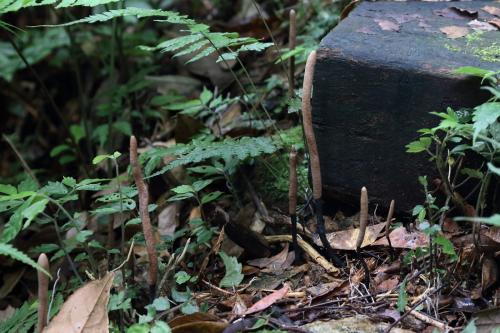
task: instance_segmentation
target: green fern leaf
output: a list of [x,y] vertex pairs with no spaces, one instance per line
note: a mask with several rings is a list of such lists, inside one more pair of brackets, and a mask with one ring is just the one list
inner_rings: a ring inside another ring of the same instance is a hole
[[33,260],[24,253],[20,251],[11,245],[9,244],[4,243],[0,243],[0,255],[8,256],[14,259],[15,260],[22,262],[31,266],[36,269],[41,271],[47,275],[47,276],[51,277],[50,273],[40,266]]
[[37,321],[37,317],[38,301],[36,301],[31,303],[25,302],[20,308],[16,310],[12,316],[4,321],[0,322],[0,332],[11,333],[25,333],[30,331]]
[[[264,154],[270,154],[276,152],[278,147],[271,138],[265,137],[243,137],[237,140],[229,138],[222,141],[212,142],[194,142],[187,146],[183,146],[184,151],[178,154],[178,158],[151,175],[150,177],[160,175],[176,167],[191,164],[199,163],[208,159],[217,158],[221,159],[227,162],[233,159],[241,161],[251,158],[257,157]],[[158,162],[162,152],[151,155],[156,157],[156,162]],[[171,150],[163,156],[171,155]]]
[[39,6],[48,5],[53,5],[57,4],[55,8],[63,8],[77,6],[83,6],[92,7],[102,5],[119,1],[120,0],[5,0],[0,3],[0,14],[10,12],[17,11],[24,8]]

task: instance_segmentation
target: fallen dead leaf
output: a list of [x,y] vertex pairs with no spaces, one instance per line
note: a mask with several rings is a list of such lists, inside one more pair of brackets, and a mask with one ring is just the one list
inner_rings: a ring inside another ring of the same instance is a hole
[[436,10],[433,11],[434,14],[440,16],[453,19],[465,19],[476,18],[478,14],[477,11],[470,11],[465,9],[461,9],[456,7],[450,7],[448,8]]
[[494,26],[498,29],[500,29],[500,20],[499,18],[496,18],[489,20],[488,23]]
[[158,217],[158,231],[161,236],[173,236],[179,222],[180,202],[175,202],[168,205],[161,211]]
[[484,292],[490,287],[497,282],[498,272],[498,266],[494,258],[486,256],[485,256],[482,262],[482,269],[481,288],[482,292]]
[[263,310],[269,307],[277,301],[284,297],[288,292],[290,287],[286,282],[283,287],[280,289],[275,291],[267,296],[266,296],[254,304],[249,308],[246,310],[244,314],[246,315],[258,312]]
[[417,14],[406,14],[408,13],[402,14],[395,14],[389,13],[391,14],[387,14],[386,16],[394,20],[399,24],[403,24],[409,22],[417,20],[422,20],[424,19],[421,15]]
[[66,301],[57,315],[53,318],[49,324],[43,331],[43,333],[75,333],[79,332],[92,333],[108,332],[109,322],[107,307],[109,299],[114,273],[109,272],[101,279],[92,281],[75,291]]
[[248,309],[247,305],[244,299],[243,299],[238,295],[236,295],[235,298],[233,307],[231,313],[232,311],[232,314],[239,317],[240,316],[244,315],[245,313]]
[[321,296],[334,290],[342,285],[344,281],[340,280],[337,281],[325,283],[321,283],[318,285],[307,288],[306,292],[314,297],[316,297]]
[[376,285],[376,290],[381,293],[384,292],[394,289],[398,285],[399,281],[399,277],[397,276],[393,276],[383,281]]
[[[319,320],[307,324],[303,326],[308,332],[315,333],[322,333],[326,332],[333,333],[339,333],[346,332],[347,327],[349,332],[354,332],[373,333],[386,331],[390,324],[381,322],[378,323],[371,320],[366,316],[360,315],[355,315],[357,316],[334,320],[322,321],[324,320]],[[412,331],[399,328],[393,328],[389,331],[393,333],[411,333]]]
[[282,269],[280,268],[285,268],[287,267],[282,267],[285,263],[287,259],[288,253],[288,247],[289,249],[288,243],[286,243],[282,251],[276,255],[272,257],[268,258],[260,258],[254,259],[247,261],[248,264],[254,266],[261,268],[269,268],[273,270]]
[[468,24],[471,28],[475,30],[488,31],[494,31],[498,29],[487,22],[480,21],[476,19],[471,21]]
[[[423,233],[424,232],[418,231],[408,232],[405,227],[399,227],[390,232],[389,236],[391,243],[394,248],[400,248],[415,249],[420,247],[424,247],[428,246],[428,236]],[[387,239],[385,237],[380,239],[373,243],[373,245],[382,246],[389,246]]]
[[460,38],[465,36],[469,33],[469,29],[465,27],[455,26],[448,26],[440,28],[440,31],[444,33],[449,38],[453,39]]
[[485,6],[481,8],[484,11],[492,15],[494,15],[500,17],[500,7],[489,6]]
[[400,26],[392,21],[380,19],[374,19],[382,30],[387,31],[396,31],[396,32],[400,30]]
[[[359,232],[359,228],[336,232],[330,233],[326,235],[329,242],[332,248],[342,250],[356,250],[356,243]],[[368,246],[372,244],[376,241],[379,236],[385,225],[385,222],[369,226],[366,228],[365,235],[361,248]],[[321,247],[321,242],[317,234],[314,238],[314,242]]]
[[362,33],[370,35],[375,35],[376,33],[372,31],[369,27],[362,27],[358,29],[357,28],[356,32]]

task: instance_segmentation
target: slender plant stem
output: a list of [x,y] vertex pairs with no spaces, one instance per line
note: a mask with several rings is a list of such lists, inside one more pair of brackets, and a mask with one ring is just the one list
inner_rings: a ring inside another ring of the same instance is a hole
[[27,173],[38,186],[40,188],[40,184],[38,180],[29,166],[25,160],[15,146],[11,140],[4,134],[2,134],[3,139],[6,141],[13,151],[21,163],[24,169]]

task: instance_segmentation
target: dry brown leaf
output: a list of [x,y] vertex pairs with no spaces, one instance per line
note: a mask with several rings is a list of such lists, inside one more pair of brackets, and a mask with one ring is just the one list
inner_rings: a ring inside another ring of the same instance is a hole
[[[342,250],[356,250],[356,243],[359,232],[359,228],[336,232],[330,233],[326,235],[329,242],[332,248]],[[365,235],[361,248],[368,246],[374,243],[379,236],[385,225],[385,223],[381,223],[373,225],[366,227]],[[314,236],[314,241],[317,245],[322,246],[321,242],[318,236]]]
[[498,29],[500,29],[500,20],[499,18],[496,18],[489,20],[488,23],[494,26]]
[[267,308],[285,296],[288,292],[290,287],[286,282],[283,287],[280,289],[263,298],[257,302],[249,308],[247,310],[244,315],[246,315],[258,312],[263,310]]
[[282,251],[276,255],[272,257],[268,258],[260,258],[249,260],[246,262],[250,265],[255,266],[261,268],[268,268],[274,270],[280,269],[285,267],[282,267],[285,263],[287,259],[288,255],[288,251],[289,247],[287,242]]
[[183,325],[195,322],[206,321],[219,321],[219,318],[217,316],[207,313],[196,312],[196,313],[185,315],[178,316],[168,322],[168,325],[172,328]]
[[387,31],[399,31],[400,27],[399,25],[393,22],[388,20],[378,19],[374,19],[375,23],[376,21],[377,23],[382,30]]
[[200,321],[198,322],[194,322],[172,328],[172,333],[196,333],[200,332],[207,333],[222,333],[228,324],[223,322],[205,321]]
[[105,277],[88,283],[74,292],[66,301],[57,315],[53,318],[49,324],[43,331],[43,333],[75,333],[79,332],[86,333],[95,333],[108,332],[109,321],[107,307],[109,299],[114,273],[108,272]]
[[234,304],[232,310],[232,314],[239,317],[240,316],[244,315],[248,308],[246,304],[244,299],[243,299],[238,295],[235,296]]
[[500,17],[500,7],[489,6],[485,6],[481,8],[484,11],[492,15],[494,15]]
[[469,29],[465,27],[455,26],[448,26],[440,28],[440,31],[444,33],[449,38],[453,39],[460,38],[465,36],[469,33]]
[[484,292],[490,287],[497,282],[498,272],[498,266],[494,258],[488,257],[484,257],[483,261],[482,262],[482,271],[481,288],[482,292]]
[[480,21],[476,19],[469,22],[468,24],[471,28],[475,30],[488,31],[494,31],[498,29],[487,22],[481,21]]
[[[394,248],[399,248],[416,249],[416,248],[428,246],[428,237],[423,232],[419,231],[408,232],[405,227],[398,227],[391,232],[389,236],[391,243]],[[389,246],[388,242],[386,238],[382,238],[373,243],[373,245]]]
[[361,27],[356,30],[356,32],[362,33],[370,35],[375,35],[376,33],[372,31],[369,27]]
[[399,281],[399,277],[395,275],[383,281],[376,285],[376,291],[381,293],[384,292],[394,289],[398,285]]
[[161,211],[158,217],[158,231],[161,236],[173,236],[179,222],[180,202],[175,202],[168,205]]
[[472,11],[455,7],[448,7],[450,8],[446,8],[432,11],[434,14],[440,16],[453,19],[459,19],[476,18],[478,14],[478,12],[476,11]]

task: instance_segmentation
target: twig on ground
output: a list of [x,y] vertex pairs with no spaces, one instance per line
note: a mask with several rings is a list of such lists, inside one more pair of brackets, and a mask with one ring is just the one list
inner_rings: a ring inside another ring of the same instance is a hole
[[[310,245],[302,239],[299,236],[297,240],[299,246],[317,263],[330,273],[336,275],[340,273],[340,270],[329,262],[329,261],[320,254]],[[265,236],[265,239],[269,242],[292,242],[292,235],[274,235],[272,236]]]
[[148,210],[149,196],[148,188],[143,178],[142,169],[138,161],[137,142],[135,136],[130,136],[130,166],[131,164],[134,179],[138,192],[139,210],[149,261],[148,280],[151,295],[154,295],[154,291],[157,283],[158,267],[158,260],[156,252],[156,242],[155,240]]

